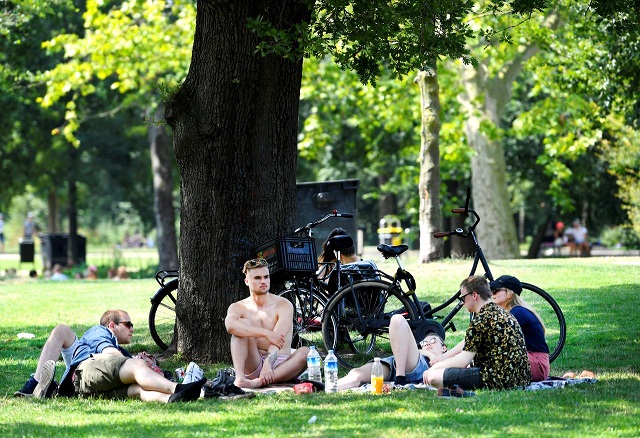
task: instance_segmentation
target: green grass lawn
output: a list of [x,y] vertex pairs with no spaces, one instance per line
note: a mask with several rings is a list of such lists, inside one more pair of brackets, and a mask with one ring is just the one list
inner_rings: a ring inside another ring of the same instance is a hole
[[[154,280],[49,282],[22,278],[0,282],[1,317],[0,326],[0,436],[214,436],[231,435],[254,436],[504,436],[640,436],[640,258],[594,258],[583,259],[511,260],[491,263],[494,275],[511,274],[541,287],[554,296],[564,311],[568,330],[567,343],[561,356],[552,365],[551,373],[555,375],[587,369],[597,373],[599,382],[560,389],[531,392],[519,391],[477,391],[477,397],[465,399],[440,399],[431,391],[399,391],[383,396],[345,392],[336,395],[318,394],[299,396],[288,393],[232,402],[201,400],[194,403],[167,405],[134,401],[109,401],[66,399],[40,400],[13,398],[12,393],[20,387],[35,368],[39,352],[50,330],[59,322],[66,322],[80,332],[94,324],[105,309],[117,306],[128,310],[136,327],[131,351],[154,350],[147,328],[148,299],[158,289]],[[420,298],[437,304],[448,297],[467,274],[470,265],[469,261],[448,261],[428,265],[406,264],[416,277]],[[468,321],[462,311],[457,318],[458,332],[448,335],[450,345],[461,337]],[[216,370],[229,364],[201,364],[210,379]],[[164,369],[186,365],[186,359],[175,358],[164,363]],[[16,334],[29,331],[37,336],[31,340],[19,340]],[[393,264],[381,263],[382,268],[393,270]],[[307,423],[312,416],[318,417],[315,423]]]

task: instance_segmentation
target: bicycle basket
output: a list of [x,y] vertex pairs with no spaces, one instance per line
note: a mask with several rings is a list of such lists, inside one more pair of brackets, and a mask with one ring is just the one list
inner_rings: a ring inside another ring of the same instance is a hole
[[316,257],[315,240],[309,237],[280,237],[275,239],[257,247],[255,251],[258,258],[263,258],[267,260],[269,266],[270,276],[281,272],[288,273],[313,273],[317,271],[318,265]]

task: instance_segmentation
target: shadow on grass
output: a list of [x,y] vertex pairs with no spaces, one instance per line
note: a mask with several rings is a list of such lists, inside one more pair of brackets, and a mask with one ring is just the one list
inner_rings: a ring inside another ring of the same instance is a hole
[[[419,436],[445,433],[449,436],[514,434],[518,436],[540,435],[545,436],[595,436],[623,434],[636,437],[640,431],[640,403],[636,396],[640,388],[640,379],[631,377],[617,377],[602,380],[595,384],[583,384],[561,389],[534,391],[478,391],[477,397],[466,399],[439,399],[433,391],[397,391],[390,395],[380,396],[359,393],[321,394],[298,396],[293,394],[265,395],[253,399],[230,402],[215,400],[202,400],[192,403],[170,405],[146,404],[135,401],[115,402],[77,399],[44,401],[4,400],[4,410],[19,412],[15,422],[0,426],[6,435],[71,436],[106,435],[116,432],[120,435],[139,437],[152,432],[155,436],[234,435],[264,436],[295,435],[350,436],[405,436],[408,432]],[[314,415],[318,420],[311,424],[307,421]],[[509,415],[504,415],[504,406],[509,408]]]

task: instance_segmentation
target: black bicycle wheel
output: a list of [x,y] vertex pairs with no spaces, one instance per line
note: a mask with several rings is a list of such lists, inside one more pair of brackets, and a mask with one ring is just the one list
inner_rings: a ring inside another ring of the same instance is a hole
[[328,301],[323,318],[322,333],[325,346],[327,350],[333,349],[340,365],[348,369],[365,363],[375,356],[387,356],[392,354],[388,339],[389,322],[392,316],[397,313],[403,313],[406,318],[411,320],[415,319],[415,312],[413,306],[400,290],[387,283],[380,281],[369,281],[365,280],[346,286],[340,290]]
[[559,356],[564,346],[566,338],[566,323],[563,313],[555,300],[546,292],[542,289],[534,285],[526,283],[522,283],[523,290],[521,296],[540,316],[545,326],[545,336],[549,349],[549,359],[551,363]]
[[151,308],[149,314],[149,328],[151,336],[156,343],[162,350],[166,350],[172,343],[175,329],[176,318],[175,307],[177,299],[178,285],[178,279],[174,279],[161,288],[151,300]]
[[326,304],[326,298],[323,296],[304,288],[296,288],[294,287],[277,292],[276,295],[283,297],[290,301],[294,307],[293,322],[293,328],[292,347],[295,348],[314,345],[318,347],[323,347],[322,334],[322,317]]

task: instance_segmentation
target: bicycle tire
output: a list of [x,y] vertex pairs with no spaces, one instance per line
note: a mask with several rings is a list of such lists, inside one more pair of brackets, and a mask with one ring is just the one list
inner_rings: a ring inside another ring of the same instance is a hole
[[416,320],[415,310],[412,304],[402,291],[392,284],[376,280],[362,280],[346,286],[339,290],[327,303],[323,317],[322,329],[323,341],[327,350],[333,350],[341,366],[348,369],[364,364],[375,356],[387,356],[392,354],[388,342],[378,342],[382,339],[388,338],[388,329],[391,316],[404,307],[405,317],[410,320]]
[[549,349],[549,361],[553,362],[561,353],[566,341],[566,322],[562,310],[554,299],[544,290],[534,285],[522,282],[523,289],[521,296],[541,317],[546,329],[545,336]]
[[314,345],[318,347],[323,347],[322,334],[322,317],[327,301],[325,297],[302,287],[297,288],[293,287],[279,291],[275,294],[282,297],[292,303],[294,309],[293,320],[293,325],[292,348],[297,348]]
[[172,344],[175,330],[176,317],[175,308],[177,299],[178,285],[178,279],[176,278],[163,286],[151,299],[151,308],[149,314],[149,328],[151,336],[160,349],[164,351]]

